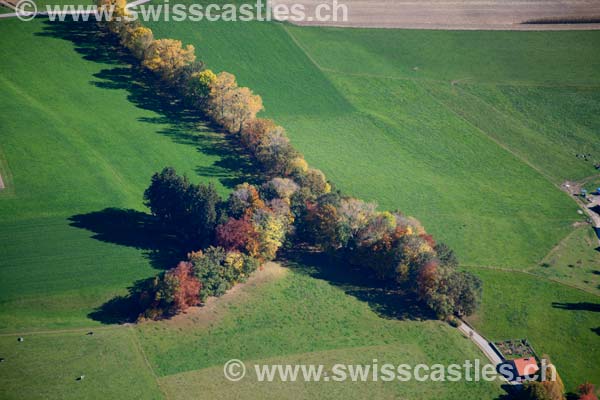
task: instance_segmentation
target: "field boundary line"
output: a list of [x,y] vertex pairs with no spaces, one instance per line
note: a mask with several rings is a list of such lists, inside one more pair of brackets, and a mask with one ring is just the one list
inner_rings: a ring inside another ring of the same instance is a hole
[[167,394],[162,388],[159,381],[159,378],[146,355],[146,354],[137,337],[136,331],[134,329],[132,325],[127,325],[128,330],[131,336],[131,339],[135,348],[142,357],[147,367],[150,371],[152,375],[159,390],[165,399],[169,399]]
[[[569,234],[568,234],[555,245],[540,261],[540,263],[546,262],[548,258],[556,252],[559,248],[566,240],[570,238],[581,229],[583,229],[584,225],[575,227]],[[529,267],[528,270],[532,268],[533,267]]]
[[56,334],[65,333],[73,333],[94,331],[111,330],[119,329],[126,326],[124,325],[115,325],[111,326],[93,326],[80,328],[66,329],[47,330],[31,331],[20,331],[0,333],[0,337],[21,336],[31,336],[40,334],[51,334],[58,333]]
[[530,269],[521,270],[519,269],[514,269],[503,267],[487,266],[465,265],[461,265],[461,267],[468,268],[474,268],[492,270],[504,272],[515,273],[519,273],[527,275],[542,280],[544,280],[559,284],[570,288],[575,289],[600,298],[600,294],[595,293],[583,288],[561,281],[554,278],[547,277],[531,272]]
[[283,30],[285,31],[292,41],[304,54],[319,70],[323,71],[327,70],[321,66],[310,54],[298,40],[288,29],[285,23],[281,25]]

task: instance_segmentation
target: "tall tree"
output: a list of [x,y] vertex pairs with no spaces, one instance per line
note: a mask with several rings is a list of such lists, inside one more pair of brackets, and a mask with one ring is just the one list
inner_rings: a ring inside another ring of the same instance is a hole
[[169,82],[173,82],[176,75],[181,68],[191,63],[195,60],[194,47],[190,45],[183,47],[181,41],[170,39],[159,39],[152,42],[146,50],[143,65],[150,70],[159,74],[165,80]]
[[149,207],[152,213],[160,219],[164,224],[173,224],[178,223],[186,217],[186,211],[184,203],[184,197],[190,186],[190,184],[186,177],[177,175],[175,169],[171,167],[166,167],[160,173],[156,173],[152,176],[151,183],[144,193],[145,205]]

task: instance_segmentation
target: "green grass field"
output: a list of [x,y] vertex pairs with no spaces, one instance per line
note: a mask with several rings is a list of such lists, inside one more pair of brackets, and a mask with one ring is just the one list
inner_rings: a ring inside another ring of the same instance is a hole
[[197,324],[182,324],[175,321],[139,325],[140,341],[166,392],[176,398],[191,398],[200,391],[209,397],[221,395],[227,398],[300,398],[341,396],[351,398],[364,398],[369,393],[385,398],[434,398],[455,399],[492,397],[502,392],[498,383],[483,382],[431,383],[424,385],[418,382],[326,383],[310,383],[287,385],[283,383],[259,383],[250,378],[233,384],[223,377],[222,365],[231,358],[246,360],[248,369],[254,363],[284,364],[289,363],[321,364],[331,367],[334,363],[355,364],[371,364],[375,358],[381,363],[403,364],[464,363],[465,359],[474,360],[482,357],[474,346],[456,330],[438,321],[401,321],[383,318],[375,312],[378,308],[359,300],[359,291],[365,296],[369,290],[349,284],[340,286],[312,276],[313,266],[297,266],[278,279],[246,290],[241,299],[210,311],[216,320],[203,330],[197,329]]
[[[0,123],[1,172],[7,186],[0,196],[0,246],[1,252],[0,331],[28,330],[94,324],[86,315],[139,279],[155,275],[158,269],[170,266],[150,262],[160,255],[160,246],[135,237],[124,238],[109,225],[118,223],[125,212],[101,212],[107,208],[142,210],[142,194],[153,172],[171,164],[195,180],[212,181],[223,195],[233,185],[246,179],[244,161],[229,148],[222,137],[205,129],[197,118],[170,108],[137,76],[131,66],[120,62],[109,50],[90,40],[94,26],[47,25],[41,19],[24,25],[15,19],[0,23],[3,35],[19,35],[20,40],[2,42],[1,108],[5,117]],[[76,228],[72,216],[100,213],[98,217]],[[60,68],[48,60],[61,60]]]
[[[16,335],[4,336],[0,337],[0,352],[5,360],[0,366],[0,398],[5,399],[82,399],[119,398],[158,399],[163,398],[155,378],[147,367],[142,355],[138,350],[134,333],[130,328],[117,328],[96,330],[92,336],[86,335],[86,331],[48,333],[36,335],[25,335],[24,341],[19,343]],[[76,380],[83,375],[84,380]]]
[[[376,358],[392,362],[451,362],[483,356],[455,330],[439,322],[396,318],[411,312],[404,303],[312,273],[309,267],[297,266],[280,279],[248,291],[239,301],[225,304],[210,326],[164,322],[103,329],[95,310],[139,279],[153,276],[174,260],[164,245],[143,236],[142,192],[153,172],[171,164],[195,181],[214,182],[222,195],[237,183],[253,178],[251,167],[222,137],[208,130],[200,118],[165,100],[150,78],[134,67],[104,39],[98,39],[91,24],[48,24],[41,19],[25,24],[12,20],[0,21],[0,35],[19,39],[0,43],[0,110],[0,171],[7,188],[0,193],[0,329],[0,391],[1,398],[27,398],[138,397],[190,398],[202,392],[228,398],[251,392],[267,397],[299,396],[398,397],[477,399],[494,397],[502,392],[497,384],[408,384],[268,386],[226,383],[219,368],[228,359],[358,363]],[[465,267],[488,266],[526,270],[543,278],[520,273],[473,268],[485,283],[484,308],[471,322],[492,340],[527,336],[536,350],[553,357],[569,389],[586,380],[599,382],[597,332],[600,322],[597,296],[544,278],[551,278],[596,293],[599,262],[588,231],[570,226],[581,218],[574,203],[555,186],[565,179],[579,179],[594,174],[593,166],[571,153],[597,153],[600,98],[598,32],[522,33],[319,29],[255,23],[152,23],[156,37],[171,37],[195,44],[198,57],[215,70],[229,70],[263,97],[269,115],[287,128],[294,144],[344,192],[377,202],[385,209],[400,209],[423,220],[427,230],[456,249]],[[81,331],[33,335],[32,331],[75,329]],[[26,335],[24,343],[16,343],[16,334]],[[85,336],[86,329],[97,329],[95,336]]]

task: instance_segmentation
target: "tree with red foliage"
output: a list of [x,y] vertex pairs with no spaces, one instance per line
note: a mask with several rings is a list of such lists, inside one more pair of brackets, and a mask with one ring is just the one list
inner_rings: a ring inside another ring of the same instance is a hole
[[183,311],[191,306],[197,305],[199,302],[199,295],[201,287],[201,284],[195,275],[192,263],[182,261],[177,266],[177,267],[165,273],[165,277],[164,280],[167,285],[172,287],[172,304],[171,309],[176,312]]
[[241,219],[230,218],[223,224],[216,227],[216,239],[217,245],[222,247],[229,251],[235,251],[246,252],[252,256],[257,256],[259,249],[258,234],[248,216],[246,216]]
[[578,391],[579,395],[578,399],[581,400],[598,400],[598,398],[595,394],[595,386],[591,383],[587,382],[583,384],[582,384],[578,387]]

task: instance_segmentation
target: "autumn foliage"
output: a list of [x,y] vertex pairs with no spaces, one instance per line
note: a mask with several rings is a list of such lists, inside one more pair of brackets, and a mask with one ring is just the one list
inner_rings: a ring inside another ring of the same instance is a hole
[[[227,72],[213,73],[196,59],[194,47],[171,39],[155,39],[151,30],[134,22],[108,21],[108,30],[119,36],[121,43],[150,71],[154,72],[167,87],[221,128],[237,142],[262,170],[264,183],[256,186],[245,183],[236,187],[227,200],[220,199],[211,186],[194,185],[168,168],[154,176],[145,198],[154,215],[167,225],[187,228],[176,232],[204,250],[191,253],[189,259],[156,281],[153,290],[164,306],[180,309],[193,303],[196,285],[202,284],[202,297],[220,294],[254,270],[257,262],[274,259],[286,241],[301,242],[342,258],[353,266],[363,268],[367,274],[413,291],[441,318],[473,313],[481,300],[481,282],[472,274],[457,270],[458,262],[452,250],[434,240],[417,220],[397,212],[378,211],[376,205],[342,195],[334,189],[323,172],[309,166],[305,159],[292,145],[284,128],[271,120],[256,117],[263,109],[262,99],[248,88],[239,86],[235,76]],[[104,4],[118,4],[121,13],[126,13],[123,0],[98,0]],[[150,302],[152,307],[156,306],[156,298]],[[191,269],[197,281],[191,280]]]
[[134,299],[140,309],[140,315],[142,318],[157,319],[173,315],[185,310],[191,306],[199,305],[202,285],[195,275],[192,264],[188,262],[180,262],[176,267],[149,281],[134,294]]
[[249,216],[244,216],[242,219],[230,218],[224,223],[216,227],[216,244],[230,251],[235,251],[246,252],[253,256],[258,256],[260,246],[258,241],[259,239],[259,235],[251,221]]

